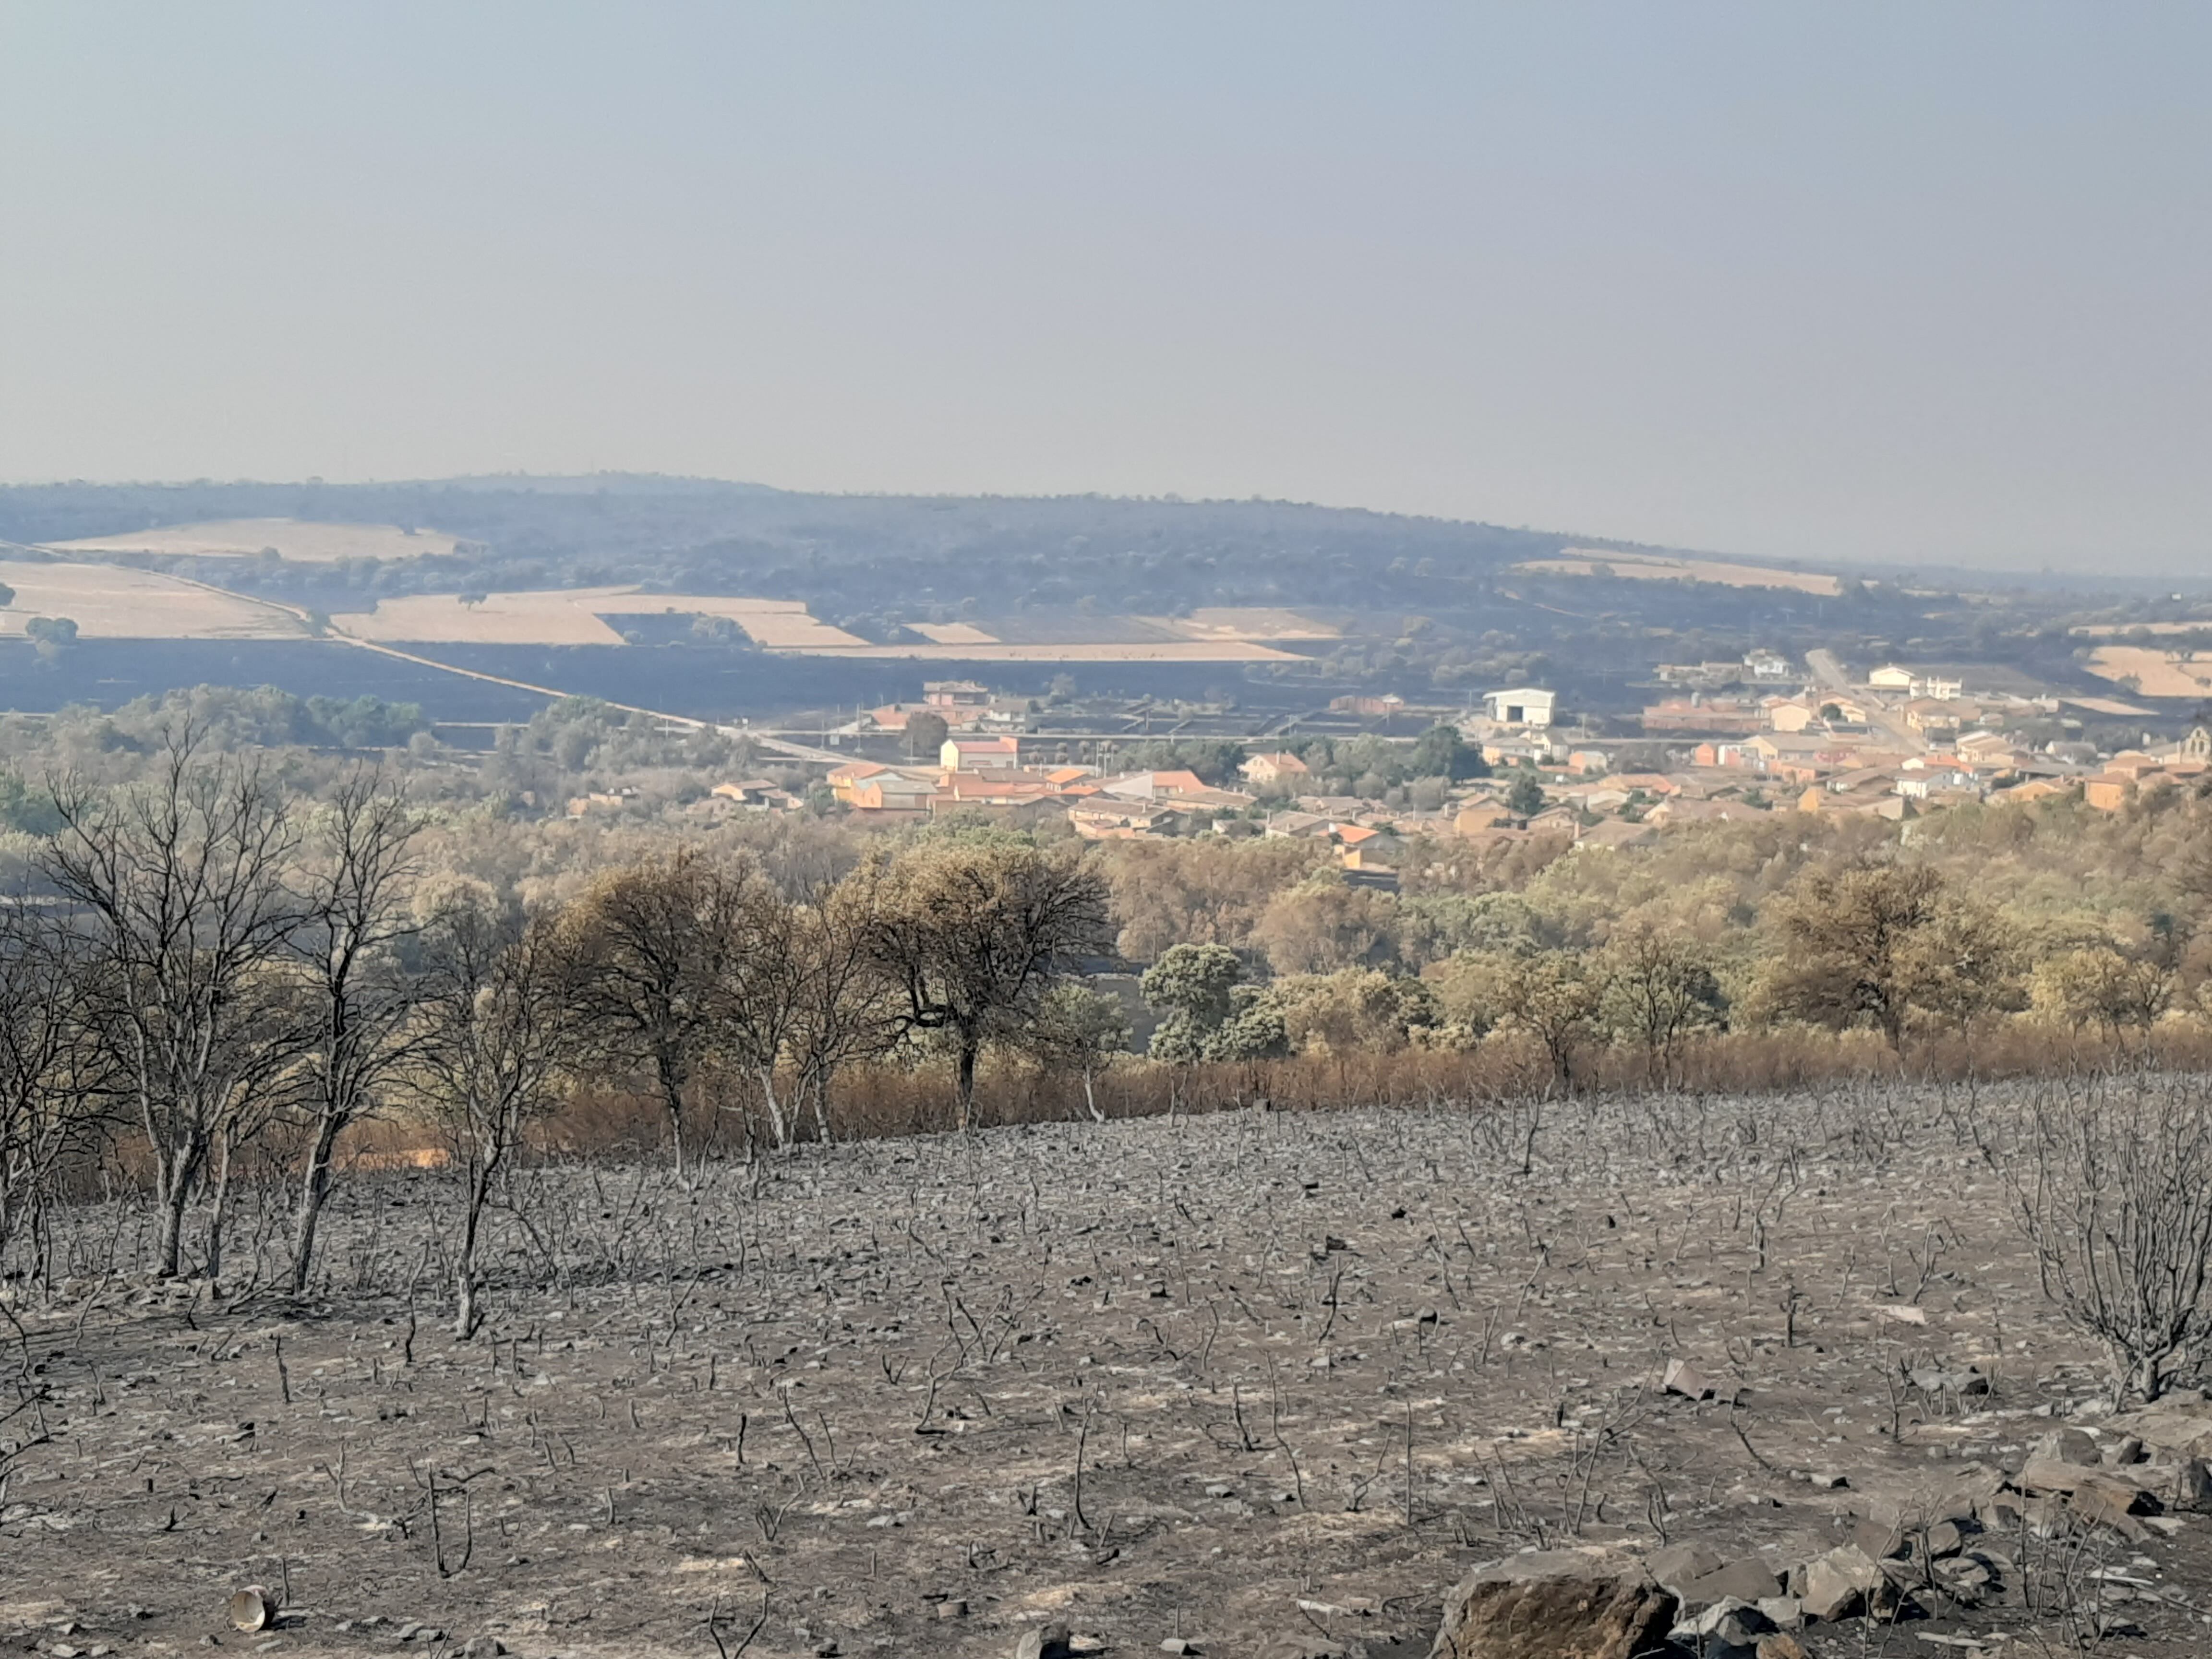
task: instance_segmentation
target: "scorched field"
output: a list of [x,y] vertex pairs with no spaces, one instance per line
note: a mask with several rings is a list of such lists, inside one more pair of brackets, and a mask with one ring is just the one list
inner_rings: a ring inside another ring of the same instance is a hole
[[[1370,1114],[1242,1113],[860,1142],[691,1171],[558,1163],[526,1170],[501,1195],[493,1308],[475,1340],[456,1340],[443,1276],[454,1197],[437,1169],[350,1175],[328,1224],[328,1283],[305,1300],[274,1294],[280,1192],[221,1285],[140,1275],[145,1218],[131,1205],[91,1204],[52,1220],[52,1300],[17,1279],[2,1334],[22,1373],[0,1507],[0,1642],[58,1656],[174,1652],[856,1655],[1167,1651],[1275,1656],[1427,1653],[1445,1592],[1473,1567],[1532,1549],[1634,1552],[1666,1583],[1727,1582],[1761,1653],[2032,1653],[2089,1638],[2112,1654],[2197,1654],[2212,1640],[2212,1550],[2172,1475],[2212,1411],[2193,1391],[2120,1415],[2101,1352],[2054,1310],[2020,1218],[2026,1126],[2054,1091],[1868,1088],[1747,1099],[1657,1097]],[[1880,1568],[1851,1603],[1820,1572],[1863,1558]],[[259,1586],[267,1627],[241,1632],[227,1599]],[[2103,1513],[2099,1481],[2143,1494]]]

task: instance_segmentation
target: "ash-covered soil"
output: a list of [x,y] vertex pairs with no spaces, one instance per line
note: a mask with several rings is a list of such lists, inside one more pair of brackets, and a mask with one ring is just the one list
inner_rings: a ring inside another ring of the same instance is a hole
[[[2106,1425],[2099,1358],[2048,1307],[1986,1141],[2013,1104],[1997,1091],[1863,1089],[1736,1100],[1656,1097],[1504,1108],[1139,1121],[817,1148],[679,1184],[665,1170],[540,1170],[518,1186],[489,1325],[468,1343],[447,1329],[437,1229],[452,1204],[437,1174],[356,1177],[328,1226],[331,1290],[309,1303],[93,1273],[54,1307],[15,1304],[54,1438],[17,1465],[0,1509],[0,1644],[53,1653],[449,1651],[490,1638],[520,1656],[733,1653],[1013,1654],[1025,1632],[1064,1622],[1081,1650],[1152,1653],[1178,1637],[1204,1655],[1426,1653],[1443,1593],[1473,1565],[1532,1547],[1701,1545],[1784,1570],[2019,1464],[2053,1422]],[[1976,1539],[1991,1583],[1897,1626],[1814,1625],[1794,1638],[1811,1654],[2030,1652],[2102,1620],[2106,1653],[2200,1653],[2212,1647],[2212,1522],[2172,1514],[2069,1540],[1995,1528]],[[89,1256],[136,1237],[137,1219],[99,1207],[71,1215],[61,1248]],[[265,1585],[288,1608],[273,1631],[234,1631],[223,1601],[245,1583]],[[1662,1390],[1668,1361],[1686,1361],[1713,1398]]]

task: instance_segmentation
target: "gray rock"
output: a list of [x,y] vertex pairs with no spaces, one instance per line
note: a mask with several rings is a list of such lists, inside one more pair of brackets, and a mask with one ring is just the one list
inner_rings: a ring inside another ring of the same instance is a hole
[[1666,1365],[1662,1377],[1662,1391],[1684,1395],[1692,1400],[1704,1400],[1714,1397],[1716,1389],[1702,1373],[1680,1359],[1670,1359]]
[[1525,1553],[1477,1571],[1449,1593],[1431,1659],[1632,1659],[1661,1647],[1674,1623],[1678,1599],[1656,1582],[1640,1562],[1615,1553],[1561,1551]]
[[2030,1462],[2095,1466],[2100,1462],[2100,1448],[2097,1438],[2079,1429],[2069,1427],[2053,1430],[2032,1444],[2028,1455]]
[[1644,1557],[1645,1568],[1656,1581],[1681,1598],[1684,1589],[1692,1583],[1721,1571],[1727,1565],[1724,1558],[1706,1546],[1692,1541],[1668,1546]]
[[1906,1535],[1902,1528],[1886,1516],[1860,1517],[1853,1523],[1850,1541],[1870,1558],[1878,1561],[1901,1553],[1905,1547]]
[[1698,1579],[1677,1592],[1686,1609],[1697,1610],[1729,1601],[1753,1603],[1776,1594],[1781,1586],[1780,1576],[1757,1558],[1748,1558],[1730,1564]]
[[1024,1632],[1015,1650],[1015,1659],[1067,1659],[1070,1653],[1071,1633],[1068,1626],[1063,1623],[1053,1622]]
[[1921,1537],[1921,1546],[1929,1559],[1939,1559],[1957,1554],[1965,1547],[1966,1536],[1957,1522],[1947,1520],[1936,1522],[1926,1528]]
[[2129,1467],[2143,1460],[2143,1442],[2137,1436],[2127,1435],[2105,1443],[2101,1448],[2100,1461],[2106,1467]]
[[[1730,1647],[1750,1647],[1762,1636],[1775,1628],[1754,1604],[1730,1597],[1704,1610],[1688,1626],[1692,1634],[1710,1643],[1716,1640]],[[1676,1640],[1680,1640],[1682,1626],[1678,1626],[1674,1634]]]
[[2172,1510],[2199,1512],[2212,1510],[2212,1467],[2204,1459],[2192,1457],[2170,1466],[2159,1484],[2158,1494]]
[[1802,1601],[1792,1596],[1773,1596],[1760,1599],[1756,1604],[1760,1613],[1776,1629],[1786,1632],[1802,1628],[1804,1616]]
[[1807,1619],[1830,1623],[1856,1615],[1868,1607],[1870,1599],[1879,1598],[1887,1583],[1875,1561],[1856,1546],[1845,1544],[1806,1564],[1801,1602]]

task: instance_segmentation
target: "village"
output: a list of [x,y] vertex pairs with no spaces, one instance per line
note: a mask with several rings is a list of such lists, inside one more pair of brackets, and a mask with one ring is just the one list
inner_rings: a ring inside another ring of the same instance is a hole
[[[1093,842],[1212,836],[1310,839],[1332,843],[1347,875],[1362,884],[1391,884],[1393,848],[1409,837],[1456,838],[1485,844],[1547,837],[1596,848],[1640,846],[1669,826],[1789,812],[1904,823],[1962,805],[2069,798],[2107,813],[2160,790],[2197,787],[2212,770],[2212,732],[2201,725],[2164,741],[2147,732],[2140,746],[2100,747],[2082,734],[2148,712],[2122,702],[1984,690],[1960,678],[1886,662],[1853,683],[1827,653],[1814,652],[1802,668],[1773,651],[1752,651],[1741,661],[1661,669],[1662,694],[1635,718],[1582,718],[1540,686],[1490,690],[1474,708],[1415,704],[1388,693],[1340,696],[1304,718],[1238,721],[1231,710],[1054,708],[969,681],[929,682],[920,702],[883,705],[815,737],[819,780],[755,778],[717,784],[697,810],[834,811],[883,827],[963,814],[1036,829],[1056,822]],[[1405,757],[1389,775],[1370,771],[1347,792],[1327,787],[1331,754],[1350,738],[1390,744]],[[629,805],[635,790],[574,798],[570,816]]]

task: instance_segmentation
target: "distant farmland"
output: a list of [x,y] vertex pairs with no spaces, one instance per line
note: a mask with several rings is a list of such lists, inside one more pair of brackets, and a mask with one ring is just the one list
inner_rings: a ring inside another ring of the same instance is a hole
[[335,614],[331,627],[355,638],[398,644],[586,646],[623,644],[623,618],[702,616],[727,618],[767,651],[821,657],[1010,663],[1090,662],[1230,663],[1291,659],[1265,640],[1324,640],[1337,636],[1330,626],[1286,611],[1215,609],[1185,618],[1105,617],[915,624],[928,642],[872,643],[814,617],[801,602],[738,597],[652,593],[623,586],[461,595],[419,595],[383,599],[373,611]]
[[2110,646],[2094,650],[2087,666],[2091,673],[2117,683],[2131,683],[2137,696],[2148,698],[2201,699],[2212,692],[2212,654],[2171,652],[2155,647]]
[[0,635],[21,636],[33,617],[65,617],[76,622],[81,638],[178,640],[276,639],[305,637],[307,629],[295,615],[280,607],[165,575],[114,565],[0,561],[0,580],[15,590],[15,599],[0,615]]
[[398,559],[454,554],[459,538],[436,532],[385,524],[322,523],[286,519],[245,519],[186,524],[42,544],[50,550],[66,553],[184,556],[256,556],[270,549],[288,561],[328,562],[344,558]]
[[1532,560],[1510,567],[1516,571],[1588,577],[1603,571],[1626,579],[1709,582],[1729,586],[1778,588],[1829,597],[1839,595],[1842,586],[1837,576],[1700,559],[1680,559],[1585,549],[1565,549],[1559,557]]
[[356,638],[396,643],[622,645],[624,638],[616,624],[624,617],[708,616],[732,620],[758,644],[778,650],[865,646],[866,641],[812,618],[803,602],[742,598],[647,593],[628,586],[501,592],[480,596],[418,595],[383,599],[371,611],[337,613],[331,617],[333,629]]

